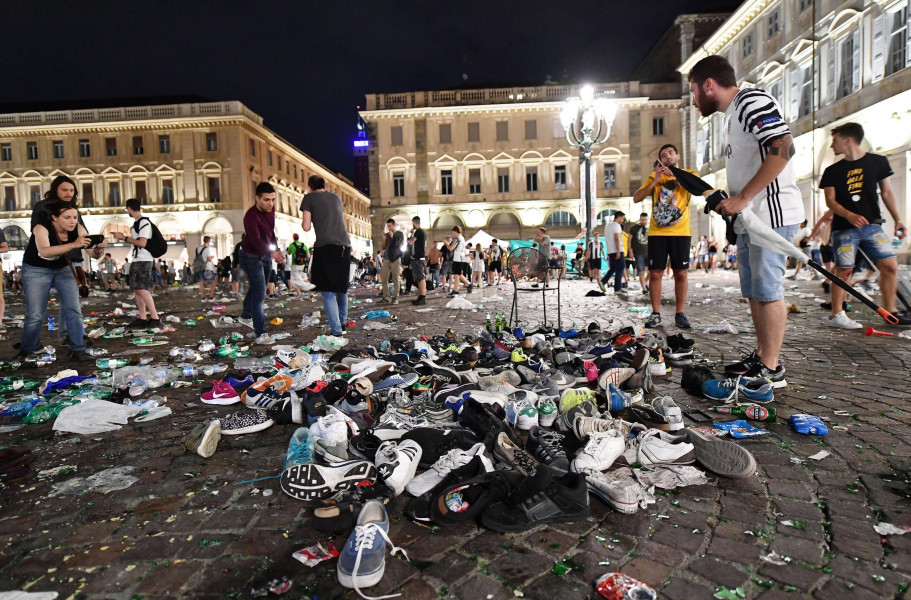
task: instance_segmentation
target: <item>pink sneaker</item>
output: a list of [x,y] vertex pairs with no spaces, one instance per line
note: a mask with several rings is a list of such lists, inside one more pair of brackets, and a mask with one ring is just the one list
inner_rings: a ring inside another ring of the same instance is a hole
[[201,401],[208,404],[225,405],[234,404],[240,402],[240,397],[231,385],[222,380],[215,382],[211,390],[204,392],[201,396]]
[[598,369],[594,363],[590,361],[584,361],[583,366],[588,382],[593,382],[598,379],[599,375]]

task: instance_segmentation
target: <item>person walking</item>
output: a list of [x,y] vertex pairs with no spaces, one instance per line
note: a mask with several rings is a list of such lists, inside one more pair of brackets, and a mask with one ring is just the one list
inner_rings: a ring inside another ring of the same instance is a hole
[[461,227],[457,225],[452,228],[453,237],[448,238],[446,247],[452,254],[452,262],[450,280],[450,295],[454,296],[459,294],[460,282],[464,281],[468,286],[467,294],[472,292],[472,287],[465,277],[468,272],[468,258],[466,254],[466,246]]
[[688,285],[688,272],[692,265],[695,269],[696,261],[691,259],[691,249],[690,208],[691,194],[680,186],[669,167],[679,165],[679,154],[674,144],[666,144],[659,149],[658,160],[655,164],[655,170],[633,196],[634,202],[641,202],[647,197],[652,196],[652,214],[649,221],[647,250],[649,275],[648,285],[652,311],[644,323],[645,328],[653,328],[662,323],[660,311],[663,279],[665,269],[670,269],[674,282],[675,308],[675,326],[684,329],[691,328],[685,313]]
[[600,279],[601,284],[606,284],[613,275],[614,279],[614,284],[613,286],[615,293],[622,293],[622,280],[626,265],[624,257],[624,247],[622,241],[623,232],[622,227],[625,217],[625,213],[618,211],[614,215],[614,219],[605,225],[604,233],[605,252],[609,262],[608,272]]
[[105,253],[102,265],[102,280],[103,286],[106,290],[113,291],[117,289],[116,279],[117,269],[116,261],[112,257],[111,253]]
[[418,297],[411,303],[415,305],[426,305],[426,301],[427,283],[425,271],[426,253],[426,233],[421,227],[421,220],[419,216],[414,216],[412,220],[413,230],[408,242],[412,249],[411,265],[410,265],[412,276],[418,292]]
[[442,259],[442,253],[439,246],[443,243],[439,241],[434,241],[428,254],[428,261],[430,273],[430,278],[432,285],[432,289],[437,289],[440,285],[440,274]]
[[236,295],[245,295],[245,292],[240,289],[241,282],[246,280],[246,276],[240,264],[240,250],[244,240],[245,234],[241,232],[241,240],[234,247],[232,255],[232,293]]
[[603,250],[602,244],[597,230],[593,230],[593,238],[589,243],[584,256],[588,270],[590,281],[593,277],[595,281],[597,281],[601,291],[605,291],[605,287],[604,283],[601,279],[601,270]]
[[[899,326],[911,326],[911,318],[896,313],[897,275],[897,260],[891,242],[884,231],[879,199],[893,217],[893,236],[903,240],[905,232],[889,177],[894,173],[886,157],[862,150],[861,146],[864,136],[863,126],[856,123],[846,123],[832,129],[832,150],[843,158],[826,169],[820,181],[828,207],[834,214],[831,227],[831,245],[835,249],[836,275],[847,281],[853,273],[858,247],[862,250],[876,266],[880,273],[880,288],[883,308],[899,318]],[[861,324],[848,317],[842,308],[846,292],[838,286],[831,286],[831,315],[826,323],[833,327],[852,329],[862,328]]]
[[139,317],[129,324],[127,328],[142,329],[161,327],[161,322],[151,292],[154,257],[145,248],[152,235],[152,225],[148,217],[143,217],[141,213],[141,201],[135,198],[131,198],[126,201],[126,211],[134,221],[128,236],[120,232],[114,232],[114,237],[133,246],[131,254],[133,260],[130,269],[130,287],[134,291]]
[[214,301],[217,275],[216,252],[214,248],[210,246],[211,240],[210,236],[204,236],[201,246],[195,251],[199,261],[203,263],[203,270],[199,273],[200,295],[203,302],[207,301],[206,288],[208,285],[209,289],[208,301]]
[[309,252],[306,245],[299,238],[299,234],[294,233],[292,243],[287,247],[288,264],[290,262],[289,291],[294,290],[299,299],[302,291],[309,291],[305,276],[305,270],[309,257]]
[[274,187],[269,182],[260,182],[255,189],[254,205],[244,214],[244,233],[238,255],[240,266],[246,274],[248,282],[248,289],[244,299],[240,322],[254,330],[256,344],[271,345],[275,341],[266,333],[264,307],[267,285],[272,269],[272,260],[280,257],[281,253],[277,249],[277,242],[274,231],[275,225],[275,205],[276,195]]
[[309,193],[304,196],[300,206],[302,214],[302,225],[305,232],[314,229],[316,236],[312,251],[311,282],[321,293],[331,334],[336,336],[345,333],[347,328],[348,298],[347,294],[351,261],[351,241],[345,226],[344,208],[340,196],[327,191],[324,178],[314,174],[308,180]]
[[[404,234],[398,230],[394,219],[387,220],[381,247],[382,251],[381,279],[382,287],[382,302],[386,303],[397,304],[401,286],[401,277]],[[392,282],[392,290],[390,295],[389,281],[391,276]]]
[[647,279],[648,271],[647,260],[648,262],[648,225],[649,219],[648,214],[644,212],[640,214],[639,221],[631,226],[629,230],[628,255],[634,262],[635,271],[639,279],[643,295],[649,294],[649,287]]
[[[734,70],[724,57],[712,55],[699,61],[687,75],[695,107],[705,118],[716,112],[724,112],[724,156],[730,197],[721,201],[716,209],[723,215],[732,216],[749,209],[785,239],[792,239],[804,217],[804,206],[791,159],[796,152],[792,136],[776,99],[765,90],[754,88],[739,90]],[[727,373],[769,379],[776,388],[787,386],[785,370],[780,361],[780,353],[784,339],[787,311],[783,298],[783,281],[786,265],[786,256],[752,243],[749,234],[742,232],[737,235],[738,265],[742,296],[748,299],[757,337],[757,349],[743,360],[725,367]]]

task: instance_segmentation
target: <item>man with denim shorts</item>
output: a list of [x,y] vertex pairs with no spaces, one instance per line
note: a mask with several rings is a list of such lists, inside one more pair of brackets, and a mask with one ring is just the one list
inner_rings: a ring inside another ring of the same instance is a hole
[[[688,78],[695,106],[705,118],[716,112],[723,112],[725,163],[730,197],[719,203],[717,211],[730,217],[748,209],[787,240],[792,240],[804,216],[804,208],[791,159],[796,152],[792,137],[776,100],[766,91],[754,88],[739,90],[733,68],[724,57],[713,55],[700,60],[689,73]],[[787,316],[782,283],[786,266],[786,256],[751,243],[749,235],[735,222],[734,228],[737,233],[738,265],[742,295],[748,299],[757,337],[757,349],[743,360],[725,367],[727,374],[769,378],[775,388],[786,387],[785,370],[780,361]]]
[[[854,267],[858,246],[875,263],[880,273],[880,286],[883,308],[896,315],[897,260],[890,241],[884,232],[877,191],[881,193],[882,201],[894,219],[894,236],[904,238],[904,229],[889,178],[894,173],[886,157],[863,151],[860,146],[864,136],[863,126],[856,123],[846,123],[832,129],[831,147],[836,155],[844,155],[843,159],[828,167],[819,182],[824,192],[827,205],[833,212],[831,243],[835,254],[837,275],[846,281],[850,278]],[[829,326],[848,329],[862,329],[862,324],[847,317],[842,305],[846,292],[838,286],[831,286],[832,313],[827,322]],[[897,314],[900,326],[911,326],[911,318]]]

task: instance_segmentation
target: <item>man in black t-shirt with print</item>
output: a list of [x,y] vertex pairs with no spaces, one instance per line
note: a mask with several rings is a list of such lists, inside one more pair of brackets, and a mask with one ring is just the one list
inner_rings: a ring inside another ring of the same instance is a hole
[[[858,246],[880,270],[880,284],[883,308],[896,315],[897,259],[882,226],[885,221],[881,215],[877,190],[881,195],[883,203],[894,219],[894,236],[904,238],[904,228],[889,179],[893,172],[886,157],[866,152],[859,147],[865,135],[862,126],[856,123],[847,123],[833,128],[831,146],[836,155],[845,157],[826,169],[820,181],[828,207],[833,211],[831,243],[836,255],[836,275],[848,281],[853,270]],[[860,329],[862,325],[848,317],[842,309],[846,291],[837,286],[831,286],[832,313],[828,320],[829,326],[848,329]],[[911,318],[897,315],[902,326],[911,326]]]
[[415,305],[426,305],[426,279],[424,270],[426,259],[426,233],[421,227],[421,221],[419,216],[414,216],[412,222],[414,230],[408,242],[412,248],[412,257],[410,265],[412,278],[415,283],[418,290],[418,297],[411,303]]

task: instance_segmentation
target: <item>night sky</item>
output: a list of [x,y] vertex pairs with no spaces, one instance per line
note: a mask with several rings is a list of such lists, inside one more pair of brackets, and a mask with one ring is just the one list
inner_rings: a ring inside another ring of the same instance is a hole
[[0,104],[195,94],[217,100],[239,99],[263,117],[267,126],[331,169],[352,176],[351,149],[357,107],[368,93],[543,83],[546,77],[565,82],[624,80],[679,14],[690,12],[729,12],[741,3],[733,0],[625,1],[412,1],[316,2],[277,0],[93,1],[41,2],[8,2],[3,11],[4,62],[0,88]]

